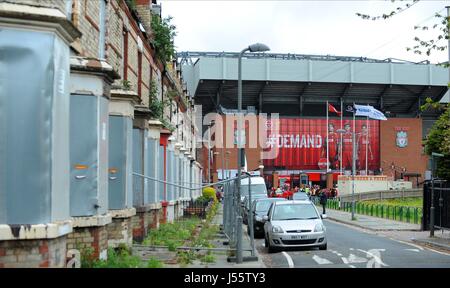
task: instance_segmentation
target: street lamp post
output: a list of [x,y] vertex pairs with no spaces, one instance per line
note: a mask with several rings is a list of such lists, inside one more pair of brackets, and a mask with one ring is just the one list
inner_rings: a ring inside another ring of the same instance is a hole
[[[241,142],[242,134],[242,125],[243,127],[242,118],[242,57],[246,51],[253,52],[263,52],[271,50],[266,44],[257,43],[249,46],[244,49],[239,53],[238,62],[238,121],[237,126],[238,134],[238,155],[237,159],[238,165],[237,167],[238,171],[238,178],[237,193],[236,198],[240,199],[241,172],[242,152],[242,140]],[[242,251],[237,251],[236,263],[242,263]],[[242,239],[238,239],[238,242],[243,240]]]
[[208,125],[208,137],[207,141],[208,149],[207,147],[208,153],[208,174],[207,172],[208,179],[207,184],[211,183],[211,171],[210,167],[211,157],[210,152],[211,146],[210,148],[211,136],[211,131],[210,131],[212,124],[213,126],[214,121],[211,121]]

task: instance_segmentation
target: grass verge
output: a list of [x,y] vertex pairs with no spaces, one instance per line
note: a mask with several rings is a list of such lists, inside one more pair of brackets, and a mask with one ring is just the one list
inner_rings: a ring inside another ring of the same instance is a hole
[[374,200],[360,201],[363,203],[378,205],[400,206],[422,208],[423,206],[423,198],[419,197],[413,197],[409,198],[398,198],[379,200]]

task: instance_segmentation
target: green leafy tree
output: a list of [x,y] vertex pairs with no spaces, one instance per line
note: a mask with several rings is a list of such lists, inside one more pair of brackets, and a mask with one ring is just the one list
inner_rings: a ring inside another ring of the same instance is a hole
[[152,17],[151,24],[154,38],[153,41],[154,46],[155,44],[157,57],[164,62],[167,62],[174,58],[175,52],[174,38],[177,34],[176,30],[176,26],[170,23],[173,18],[170,15],[166,18],[162,19],[157,15],[153,14]]
[[[421,110],[426,110],[431,109],[443,111],[440,117],[433,125],[425,142],[425,151],[429,156],[433,152],[444,154],[444,158],[438,158],[437,163],[437,175],[450,181],[450,108],[449,104],[445,105],[434,101],[430,98],[427,98],[425,104],[421,106]],[[447,44],[449,37],[450,21],[450,17],[446,17],[440,14],[444,9],[435,13],[434,20],[430,26],[414,26],[414,30],[427,31],[438,31],[438,33],[428,33],[436,36],[427,39],[419,38],[417,35],[414,39],[415,43],[414,47],[407,47],[406,50],[411,51],[416,54],[430,56],[433,51],[444,51],[448,49]],[[375,16],[359,13],[355,14],[365,20],[385,20],[395,16],[411,8],[421,0],[413,0],[405,4],[404,3],[391,12]],[[440,64],[445,67],[449,67],[450,63]],[[391,0],[391,2],[396,2],[396,0]]]
[[[441,13],[445,8],[436,12],[434,16],[434,21],[432,21],[431,25],[418,26],[414,26],[414,30],[425,31],[438,31],[438,33],[428,33],[434,35],[430,38],[426,39],[416,36],[414,38],[415,45],[411,47],[406,47],[406,50],[419,55],[424,55],[430,56],[433,51],[445,51],[447,47],[448,34],[450,22],[448,18],[442,15]],[[370,20],[374,21],[379,20],[385,20],[395,16],[411,8],[422,0],[413,0],[405,4],[404,3],[390,12],[375,16],[362,13],[356,13],[356,15],[366,20]],[[448,68],[448,63],[442,65]],[[395,0],[391,0],[391,2],[399,2]],[[404,2],[403,0],[399,1]]]
[[[440,153],[445,156],[441,158],[437,158],[437,166],[436,173],[438,177],[446,179],[450,181],[450,105],[447,104],[446,106],[441,105],[441,108],[437,109],[445,109],[444,112],[434,124],[431,129],[425,141],[425,150],[428,155],[431,155],[432,152]],[[427,109],[437,107],[435,102],[428,100],[426,104],[421,109]]]
[[158,119],[163,125],[166,128],[172,132],[176,129],[175,128],[164,116],[164,108],[170,106],[171,106],[171,101],[172,99],[169,93],[168,96],[168,100],[166,97],[166,99],[162,101],[158,99],[158,90],[156,82],[153,79],[150,84],[150,88],[149,97],[150,98],[149,105],[149,109],[152,114],[153,119]]
[[129,8],[130,10],[134,10],[136,7],[136,0],[125,0],[125,2]]

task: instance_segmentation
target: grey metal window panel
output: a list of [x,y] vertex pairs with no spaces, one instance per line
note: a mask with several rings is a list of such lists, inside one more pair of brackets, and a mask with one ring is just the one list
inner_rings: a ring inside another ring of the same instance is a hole
[[70,106],[70,152],[71,172],[70,177],[70,216],[89,216],[97,214],[96,205],[99,205],[98,193],[100,188],[99,185],[100,178],[99,171],[99,145],[98,141],[100,126],[99,116],[100,104],[97,96],[79,95],[71,95]]
[[[179,156],[177,155],[176,154],[174,158],[175,166],[175,176],[174,183],[179,184],[180,182],[180,167]],[[175,200],[178,200],[180,196],[180,188],[176,186],[175,187],[175,196],[174,194]]]
[[97,97],[99,100],[99,109],[98,113],[100,126],[99,127],[98,143],[99,147],[99,155],[98,180],[97,178],[99,188],[97,197],[98,199],[98,205],[97,214],[103,214],[107,212],[108,208],[108,188],[109,180],[108,182],[109,152],[108,154],[109,146],[109,100],[104,97]]
[[[168,160],[169,158],[168,165],[168,175],[169,175],[167,183],[168,182],[173,183],[174,179],[174,173],[175,169],[174,164],[174,152],[170,150],[168,152]],[[167,185],[166,188],[168,192],[168,197],[169,201],[174,200],[174,186],[172,185]]]
[[[143,144],[143,130],[135,128],[133,128],[133,149],[132,147],[133,155],[133,164],[132,162],[133,172],[143,174],[143,154],[144,149]],[[142,206],[144,203],[144,182],[143,178],[135,175],[133,177],[133,206]]]
[[[144,169],[142,174],[147,175],[149,175],[150,167],[148,155],[149,151],[148,138],[148,130],[144,129],[146,130],[143,130],[143,140],[144,144],[143,159]],[[149,186],[153,181],[149,180],[151,179],[144,178],[143,205],[150,203],[148,195],[149,195]]]
[[69,54],[69,47],[53,33],[21,30],[1,27],[0,32],[0,223],[13,224],[36,224],[68,219],[69,215],[69,140],[69,92],[68,81],[70,77]]
[[[157,163],[158,165],[157,159],[159,143],[160,142],[155,139],[150,139],[149,137],[148,142],[148,152],[147,156],[148,162],[148,171],[147,175],[155,179],[157,179]],[[148,180],[148,195],[149,203],[156,203],[158,199],[157,186],[157,181],[152,180]]]
[[73,0],[66,0],[66,15],[69,20],[71,20],[72,16],[72,10]]
[[109,116],[110,125],[109,126],[110,131],[109,136],[109,209],[121,209],[130,208],[132,205],[132,170],[131,166],[132,162],[132,120],[130,117],[116,116]]
[[99,58],[104,59],[105,57],[105,48],[106,28],[106,5],[105,0],[100,0],[99,19]]
[[[164,180],[164,146],[159,146],[158,168],[158,179],[163,180]],[[164,183],[160,183],[162,182],[158,183],[159,199],[159,201],[164,201]]]
[[126,186],[126,202],[127,208],[131,208],[133,205],[133,170],[133,121],[131,118],[127,118],[126,123],[127,121],[126,127],[127,125],[127,158],[126,169],[127,173],[126,178],[127,179]]
[[[170,173],[169,169],[170,163],[170,152],[167,148],[166,153],[166,163],[165,167],[166,177],[165,181],[170,181]],[[165,200],[167,201],[171,200],[170,199],[169,185],[165,184],[165,190],[166,196]]]

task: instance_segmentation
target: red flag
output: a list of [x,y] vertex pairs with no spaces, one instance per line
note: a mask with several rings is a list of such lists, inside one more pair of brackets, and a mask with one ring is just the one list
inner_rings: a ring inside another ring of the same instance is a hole
[[335,107],[330,104],[328,104],[328,108],[329,112],[333,112],[339,115],[341,115],[341,111],[340,113]]

